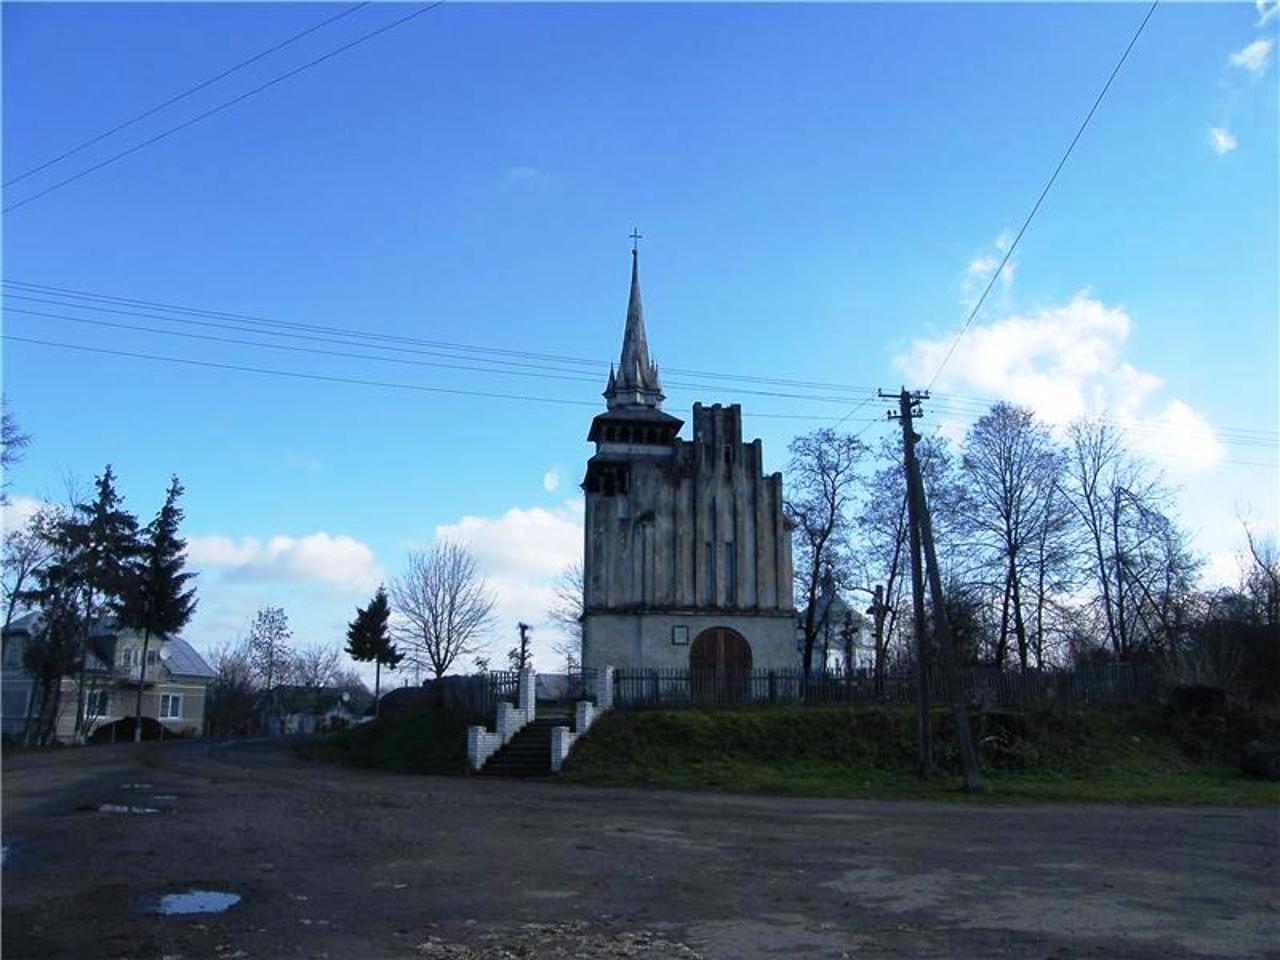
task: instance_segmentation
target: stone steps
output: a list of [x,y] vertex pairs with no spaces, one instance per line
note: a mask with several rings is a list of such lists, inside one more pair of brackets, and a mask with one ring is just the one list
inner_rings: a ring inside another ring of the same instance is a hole
[[558,726],[574,726],[571,716],[542,716],[524,727],[505,745],[493,754],[481,770],[482,775],[504,777],[524,777],[545,776],[551,773],[550,763],[552,730]]

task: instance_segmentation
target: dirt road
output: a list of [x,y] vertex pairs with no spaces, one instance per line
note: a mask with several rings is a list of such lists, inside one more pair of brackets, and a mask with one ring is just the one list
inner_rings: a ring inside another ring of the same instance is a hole
[[[1276,810],[1085,807],[988,807],[647,792],[473,779],[423,778],[345,770],[303,762],[278,745],[132,744],[4,758],[3,957],[230,958],[783,957],[1280,957],[1280,820]],[[162,917],[145,912],[158,896],[196,888],[236,893],[242,900],[222,914]],[[155,809],[154,813],[101,812],[101,804]]]

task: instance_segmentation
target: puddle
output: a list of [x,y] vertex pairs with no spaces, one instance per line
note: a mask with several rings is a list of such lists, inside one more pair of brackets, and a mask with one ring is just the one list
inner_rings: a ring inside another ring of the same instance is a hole
[[241,900],[240,895],[224,892],[194,889],[181,893],[164,895],[143,905],[143,912],[165,915],[181,915],[222,913]]
[[175,801],[178,799],[177,795],[167,794],[155,794],[150,798],[154,801]]
[[121,785],[121,789],[151,789],[153,785],[149,783],[125,783]]
[[97,808],[99,812],[115,814],[154,814],[160,811],[156,808],[139,806],[104,803]]

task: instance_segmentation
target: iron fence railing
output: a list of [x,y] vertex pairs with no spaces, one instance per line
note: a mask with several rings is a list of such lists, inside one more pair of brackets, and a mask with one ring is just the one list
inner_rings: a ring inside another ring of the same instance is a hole
[[[685,668],[625,668],[614,671],[614,703],[621,707],[654,706],[694,706],[707,707],[770,704],[909,703],[916,699],[917,679],[913,669],[886,671],[878,683],[872,670],[816,672],[805,685],[800,669],[732,671]],[[1156,685],[1153,669],[1146,665],[1106,664],[1044,670],[1025,670],[973,665],[959,670],[960,687],[967,703],[991,706],[1012,706],[1051,701],[1077,703],[1144,701],[1155,697]],[[929,700],[937,705],[948,702],[944,672],[936,667],[928,670]]]

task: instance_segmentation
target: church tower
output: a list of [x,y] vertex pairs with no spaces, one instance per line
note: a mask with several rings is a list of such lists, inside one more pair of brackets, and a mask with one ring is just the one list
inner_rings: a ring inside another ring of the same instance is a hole
[[740,406],[693,406],[693,440],[679,439],[683,421],[665,412],[658,368],[650,356],[640,292],[637,250],[633,248],[630,293],[619,365],[611,370],[604,394],[607,409],[593,419],[587,439],[596,445],[585,475],[584,630],[584,667],[712,667],[725,670],[794,668],[798,665],[792,594],[791,531],[783,511],[781,474],[763,475],[762,442],[742,443]]

